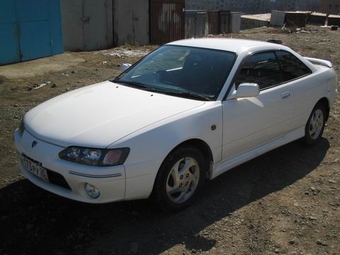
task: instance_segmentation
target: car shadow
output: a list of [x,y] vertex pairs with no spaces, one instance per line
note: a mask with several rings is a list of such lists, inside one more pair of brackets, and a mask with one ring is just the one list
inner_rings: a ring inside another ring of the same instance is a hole
[[200,233],[217,221],[231,216],[233,212],[272,193],[279,191],[293,184],[315,170],[323,160],[330,146],[328,140],[322,139],[319,145],[312,147],[306,147],[298,142],[289,144],[259,157],[231,170],[212,181],[206,183],[199,196],[191,207],[183,211],[171,214],[159,211],[146,200],[123,202],[99,205],[84,204],[59,197],[36,187],[27,180],[18,181],[0,190],[0,233],[1,239],[0,254],[159,254],[177,245],[185,245],[188,250],[210,251],[217,241],[205,237]]

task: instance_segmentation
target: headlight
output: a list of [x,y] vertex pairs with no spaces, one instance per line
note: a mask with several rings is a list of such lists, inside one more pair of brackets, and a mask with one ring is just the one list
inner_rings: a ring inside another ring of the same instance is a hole
[[120,165],[124,163],[128,155],[130,150],[129,148],[113,149],[99,149],[79,147],[69,147],[59,153],[59,157],[64,160],[70,161],[82,164],[97,166],[111,166]]

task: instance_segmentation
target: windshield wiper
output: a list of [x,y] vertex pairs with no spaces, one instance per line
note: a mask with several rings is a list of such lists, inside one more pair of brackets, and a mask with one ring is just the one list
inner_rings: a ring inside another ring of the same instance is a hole
[[158,92],[164,94],[170,95],[183,97],[186,98],[202,100],[207,101],[211,101],[212,99],[213,98],[204,95],[195,93],[188,91],[184,91],[178,90],[180,91],[174,91],[166,89],[162,89],[153,87],[150,87],[146,89],[149,91]]
[[139,82],[131,81],[113,80],[111,81],[120,84],[132,86],[134,87],[146,89],[147,91],[154,92],[176,96],[178,96],[186,98],[201,100],[207,101],[211,101],[212,99],[213,98],[200,94],[194,93],[187,91],[171,91],[166,89],[162,89],[154,87],[150,87],[145,84]]
[[209,97],[201,94],[199,94],[188,92],[181,92],[180,94],[184,96],[190,97],[190,98],[194,99],[198,99],[202,100],[202,99],[207,101],[211,101],[213,99]]
[[113,80],[111,81],[119,84],[127,85],[139,88],[147,88],[149,87],[145,84],[139,82],[131,81],[114,80]]
[[204,95],[190,92],[186,91],[185,92],[179,91],[173,92],[168,91],[165,93],[169,94],[182,97],[193,99],[195,99],[207,101],[211,101],[213,99],[209,97]]

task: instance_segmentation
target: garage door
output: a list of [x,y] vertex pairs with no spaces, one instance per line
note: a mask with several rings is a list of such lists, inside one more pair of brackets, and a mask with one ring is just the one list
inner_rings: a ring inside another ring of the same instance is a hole
[[28,60],[52,55],[63,52],[61,30],[60,9],[59,0],[2,0],[0,4],[0,35],[1,33],[0,42],[0,64],[4,64]]

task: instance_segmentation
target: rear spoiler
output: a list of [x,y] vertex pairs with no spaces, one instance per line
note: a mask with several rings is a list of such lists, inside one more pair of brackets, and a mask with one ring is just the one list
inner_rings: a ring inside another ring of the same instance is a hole
[[333,66],[331,62],[326,60],[316,58],[304,57],[304,58],[313,64],[317,65],[321,65],[327,67],[332,68],[332,66]]

